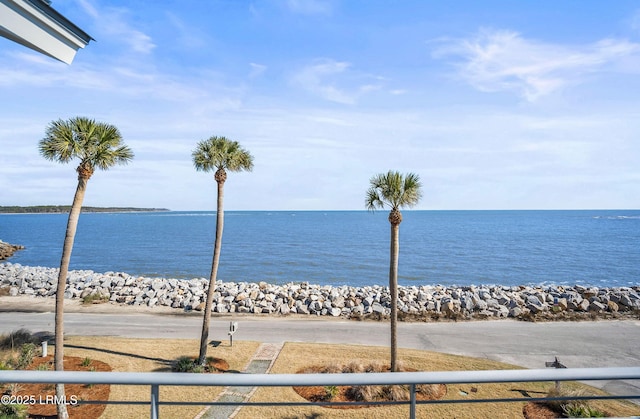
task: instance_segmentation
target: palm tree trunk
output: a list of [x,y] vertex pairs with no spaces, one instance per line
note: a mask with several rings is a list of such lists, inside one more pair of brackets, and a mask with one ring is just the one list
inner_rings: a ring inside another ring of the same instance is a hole
[[217,181],[217,206],[216,229],[214,249],[212,265],[205,309],[203,323],[198,361],[199,365],[205,365],[211,314],[214,293],[221,250],[224,221],[223,199],[224,195],[224,181]]
[[397,283],[398,277],[399,242],[399,224],[392,223],[391,226],[390,265],[389,278],[389,285],[391,297],[391,368],[391,372],[398,372],[397,357],[397,311],[398,289]]
[[[67,280],[68,270],[76,232],[80,213],[86,189],[87,179],[79,177],[78,184],[68,219],[66,232],[61,260],[57,286],[55,308],[55,346],[54,359],[56,371],[63,371],[64,367],[63,363],[64,359],[64,330],[63,326],[64,304],[64,296]],[[69,418],[65,403],[57,403],[58,418],[65,419]],[[56,396],[58,400],[65,400],[64,384],[56,384]]]

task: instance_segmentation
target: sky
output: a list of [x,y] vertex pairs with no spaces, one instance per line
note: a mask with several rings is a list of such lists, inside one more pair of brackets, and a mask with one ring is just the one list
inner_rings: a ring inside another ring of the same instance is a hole
[[419,210],[536,209],[640,209],[640,3],[634,1],[566,0],[513,1],[335,0],[126,0],[53,0],[52,6],[94,38],[69,66],[0,37],[0,205],[71,205],[77,181],[76,162],[61,164],[45,160],[37,150],[49,122],[83,115],[116,126],[135,155],[130,164],[95,173],[89,182],[84,205],[167,208],[173,210],[215,210],[216,186],[213,174],[195,171],[191,154],[198,141],[220,135],[237,141],[254,156],[254,171],[229,173],[224,195],[226,210],[362,210],[371,177],[389,170],[418,173],[423,185]]

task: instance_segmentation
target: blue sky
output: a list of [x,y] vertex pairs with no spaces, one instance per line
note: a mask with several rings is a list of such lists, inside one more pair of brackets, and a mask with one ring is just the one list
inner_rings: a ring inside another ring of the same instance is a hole
[[39,156],[37,146],[49,121],[83,115],[116,125],[136,155],[131,164],[95,173],[89,183],[84,205],[105,206],[165,207],[175,210],[214,210],[216,185],[212,175],[195,171],[190,154],[198,141],[219,134],[238,141],[254,155],[254,171],[230,174],[225,189],[226,210],[364,209],[364,198],[371,176],[391,169],[419,174],[423,182],[423,198],[417,209],[539,209],[640,208],[640,4],[636,1],[460,1],[294,0],[220,1],[54,0],[52,6],[96,39],[79,52],[70,67],[0,37],[0,205],[70,204],[76,185],[75,164],[55,164]]

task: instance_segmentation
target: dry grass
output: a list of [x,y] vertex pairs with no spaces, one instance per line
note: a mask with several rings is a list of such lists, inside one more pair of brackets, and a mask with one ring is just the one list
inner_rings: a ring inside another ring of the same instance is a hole
[[[273,367],[272,373],[294,373],[312,364],[317,365],[335,365],[339,363],[388,363],[388,347],[368,347],[353,345],[332,345],[297,343],[287,343]],[[236,419],[261,418],[360,418],[383,417],[387,419],[408,417],[408,406],[396,406],[341,410],[316,407],[290,407],[262,409],[257,407],[243,408]],[[518,369],[518,367],[488,360],[415,350],[399,349],[399,356],[406,368],[424,371],[488,370]],[[522,411],[524,403],[482,403],[476,404],[428,405],[418,406],[417,417],[424,418],[501,418],[510,419],[523,417]],[[449,385],[446,399],[519,398],[526,394],[532,397],[544,397],[554,383],[502,383],[504,384],[462,385]],[[281,388],[259,388],[252,398],[251,402],[266,401],[305,401],[291,387]],[[627,416],[640,414],[640,407],[624,402],[601,402],[607,405],[606,411],[619,416]],[[583,387],[596,394],[604,394],[598,390],[572,382],[570,387]]]
[[[342,402],[354,401],[363,402],[386,401],[390,400],[397,401],[407,401],[410,397],[409,386],[402,386],[359,385],[355,386],[295,386],[294,391],[309,401],[324,401],[328,400]],[[316,365],[297,371],[301,374],[318,373],[322,374],[343,373],[384,373],[390,371],[390,366],[376,361],[369,363],[353,360],[343,366],[334,362],[326,365]],[[418,400],[433,400],[442,398],[446,393],[447,389],[445,385],[439,384],[423,384],[416,386],[416,395]],[[406,367],[399,361],[399,371],[404,372],[416,371]]]
[[[71,337],[65,340],[65,355],[88,357],[108,363],[114,371],[129,372],[170,372],[172,362],[184,355],[198,355],[199,341],[195,339],[137,339],[106,337]],[[229,363],[230,369],[240,371],[244,369],[259,346],[257,342],[236,341],[231,348],[227,341],[215,348],[209,348],[208,354],[225,360]],[[209,387],[161,386],[160,391],[160,401],[199,401],[210,402],[214,400],[223,388],[217,387]],[[133,400],[149,402],[150,397],[150,386],[112,386],[110,400]],[[148,417],[150,409],[149,404],[140,406],[108,405],[101,418]],[[192,418],[202,410],[203,406],[160,406],[160,416],[164,418]]]
[[[98,360],[109,364],[114,371],[137,372],[170,371],[172,362],[181,356],[198,354],[199,340],[163,339],[135,339],[108,337],[71,337],[66,340],[66,355]],[[351,345],[338,345],[287,343],[273,366],[272,373],[294,373],[311,365],[346,365],[355,370],[361,365],[377,364],[385,366],[388,362],[388,348]],[[408,406],[398,406],[341,410],[302,406],[275,408],[244,407],[236,418],[369,418],[373,417],[404,418],[408,417]],[[399,356],[406,368],[425,371],[513,369],[517,367],[493,361],[424,351],[400,349]],[[417,416],[423,418],[522,418],[523,403],[483,403],[479,404],[438,405],[418,406]],[[511,398],[524,396],[543,397],[553,387],[554,383],[506,383],[479,385],[449,385],[445,399],[475,399],[496,397]],[[231,370],[243,370],[259,346],[257,342],[236,341],[231,348],[226,341],[216,348],[210,348],[209,355],[225,359],[229,364]],[[209,402],[215,399],[222,389],[209,387],[160,387],[160,401],[200,401]],[[260,388],[253,396],[251,401],[305,401],[290,387],[280,388]],[[150,390],[149,386],[111,386],[110,400],[132,400],[149,402]],[[625,402],[603,401],[592,401],[591,405],[612,415],[629,416],[640,414],[640,407]],[[101,418],[149,417],[149,404],[138,406],[108,406]],[[159,411],[162,418],[192,418],[202,410],[202,406],[187,407],[181,406],[162,406]],[[586,388],[589,393],[603,394],[600,390],[574,383],[566,383],[568,389]]]

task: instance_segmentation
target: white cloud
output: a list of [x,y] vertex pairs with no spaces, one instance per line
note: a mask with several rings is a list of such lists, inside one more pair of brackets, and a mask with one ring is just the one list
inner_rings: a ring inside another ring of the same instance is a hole
[[383,87],[380,83],[371,83],[371,79],[378,81],[383,80],[379,77],[360,73],[351,69],[351,64],[347,62],[336,61],[331,59],[320,59],[311,64],[306,66],[299,70],[292,78],[292,83],[322,98],[333,102],[351,105],[354,105],[362,95],[379,90]]
[[330,101],[346,104],[354,104],[356,100],[356,94],[349,93],[344,90],[337,87],[334,82],[328,80],[337,75],[344,73],[351,65],[346,62],[340,62],[332,60],[321,60],[300,70],[293,78],[293,83]]
[[87,0],[77,0],[78,3],[85,12],[86,13],[90,16],[95,19],[99,19],[99,14],[96,8]]
[[[373,62],[356,50],[341,49],[341,58],[309,60],[309,46],[300,51],[265,36],[248,43],[250,32],[237,39],[225,38],[182,10],[173,14],[154,7],[163,22],[145,22],[139,10],[108,9],[100,0],[79,0],[88,21],[97,28],[85,27],[99,42],[90,45],[70,67],[17,46],[0,53],[0,94],[6,106],[0,119],[0,200],[7,204],[69,203],[74,187],[74,167],[54,164],[39,156],[36,145],[49,121],[82,114],[117,125],[137,156],[130,165],[97,175],[92,181],[87,204],[167,207],[174,209],[214,209],[215,182],[210,174],[197,173],[192,167],[191,152],[197,141],[212,135],[224,135],[239,141],[255,155],[255,172],[231,177],[229,209],[362,209],[363,194],[371,175],[394,168],[419,173],[426,184],[422,208],[513,208],[638,207],[639,153],[637,146],[640,116],[634,91],[640,60],[637,43],[613,39],[577,45],[534,40],[512,31],[487,31],[469,39],[438,41],[436,56],[454,60],[460,77],[480,90],[521,96],[532,101],[579,83],[596,82],[591,90],[529,106],[500,106],[497,101],[485,101],[449,85],[435,86],[401,59],[378,61],[380,57],[396,55],[380,47]],[[108,36],[101,18],[105,12],[109,19],[119,19],[118,36]],[[148,57],[136,51],[153,51],[151,34],[162,47]],[[124,44],[132,30],[144,35],[135,42]],[[370,63],[384,78],[367,72],[365,63]],[[198,39],[206,41],[211,51],[197,47]],[[250,21],[261,31],[266,19]],[[286,15],[290,22],[301,23],[301,16]],[[224,48],[211,48],[211,41],[225,43]],[[287,0],[277,0],[280,15]],[[624,70],[633,77],[617,77]]]
[[250,63],[251,70],[249,74],[249,78],[254,78],[258,77],[263,74],[266,70],[267,66],[255,63]]
[[569,85],[583,82],[587,75],[595,72],[608,70],[610,66],[630,56],[637,55],[640,51],[640,44],[618,39],[604,39],[591,44],[574,46],[548,43],[527,39],[516,32],[510,31],[482,30],[478,35],[470,39],[449,41],[435,50],[434,54],[436,58],[452,55],[460,57],[462,61],[457,64],[459,75],[477,89],[486,92],[512,91],[530,101],[557,91]]
[[186,103],[190,106],[196,104],[200,110],[223,109],[237,106],[242,89],[233,87],[223,80],[215,81],[223,77],[214,72],[201,70],[187,75],[163,73],[158,70],[149,70],[135,67],[135,62],[128,66],[120,65],[109,62],[100,62],[98,66],[91,64],[77,63],[72,66],[65,65],[34,53],[20,52],[0,61],[0,86],[10,87],[20,85],[24,89],[31,86],[58,90],[67,92],[70,87],[77,93],[82,91],[89,92],[94,95],[98,92],[105,97],[113,95],[122,100],[147,100],[151,98],[169,102]]
[[182,47],[191,50],[196,50],[207,47],[207,43],[206,39],[208,38],[207,34],[200,30],[194,25],[190,25],[186,23],[179,17],[176,14],[166,11],[165,14],[169,22],[173,28],[173,33]]
[[94,23],[96,33],[94,37],[98,38],[102,35],[106,39],[113,39],[125,44],[135,52],[143,54],[149,54],[156,46],[151,37],[128,22],[129,20],[130,11],[124,8],[104,7],[97,6],[88,0],[79,0],[80,5],[85,12],[94,19]]

